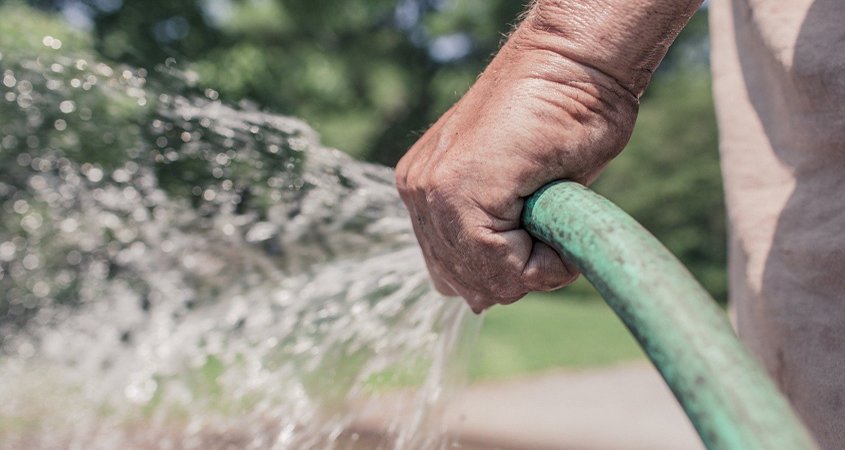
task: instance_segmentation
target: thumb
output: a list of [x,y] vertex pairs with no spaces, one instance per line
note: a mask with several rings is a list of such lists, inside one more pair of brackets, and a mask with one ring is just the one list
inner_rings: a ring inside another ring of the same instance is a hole
[[553,248],[538,240],[534,240],[530,255],[522,272],[522,277],[525,287],[532,291],[549,291],[557,289],[572,283],[579,275],[577,268],[572,264],[565,261],[560,256]]

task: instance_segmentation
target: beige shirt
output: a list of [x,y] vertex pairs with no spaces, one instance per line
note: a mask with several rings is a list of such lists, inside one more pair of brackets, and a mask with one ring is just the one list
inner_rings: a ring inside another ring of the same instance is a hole
[[845,0],[713,0],[710,10],[714,84],[730,230],[730,283],[732,310],[740,337],[761,360],[825,449],[845,449]]

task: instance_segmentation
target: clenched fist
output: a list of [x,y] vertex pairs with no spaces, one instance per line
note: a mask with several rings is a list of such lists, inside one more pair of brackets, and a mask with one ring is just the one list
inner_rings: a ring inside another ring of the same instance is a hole
[[636,97],[608,76],[539,45],[530,39],[530,31],[519,28],[467,94],[432,126],[399,162],[396,171],[398,190],[408,209],[431,276],[437,289],[445,295],[461,295],[474,311],[479,312],[496,303],[512,303],[531,291],[547,291],[564,286],[576,278],[578,272],[546,244],[535,240],[519,225],[524,198],[548,182],[566,178],[588,184],[607,162],[622,150],[630,137],[638,105]]
[[410,213],[414,229],[436,288],[446,295],[461,295],[477,313],[494,304],[512,303],[530,291],[553,290],[575,280],[577,271],[548,246],[533,239],[520,225],[523,199],[547,183],[561,178],[589,184],[609,161],[622,150],[631,135],[638,108],[638,98],[674,38],[700,4],[700,0],[536,0],[523,21],[466,95],[437,121],[404,156],[396,168],[397,188]]

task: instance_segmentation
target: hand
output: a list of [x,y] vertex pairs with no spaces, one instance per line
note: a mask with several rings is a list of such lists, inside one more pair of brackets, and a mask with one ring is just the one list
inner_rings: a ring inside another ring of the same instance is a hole
[[519,226],[524,199],[546,183],[562,178],[589,184],[612,158],[620,152],[630,137],[638,106],[637,96],[608,74],[575,61],[543,44],[544,39],[535,39],[529,26],[518,28],[467,94],[432,126],[399,162],[396,172],[398,190],[407,207],[435,287],[445,295],[462,295],[476,314],[494,304],[509,304],[531,291],[548,291],[564,286],[577,278],[577,270],[548,246],[534,239]]

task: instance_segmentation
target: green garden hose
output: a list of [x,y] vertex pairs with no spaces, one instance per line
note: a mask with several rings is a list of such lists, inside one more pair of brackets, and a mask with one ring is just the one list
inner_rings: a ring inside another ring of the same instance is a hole
[[557,182],[544,187],[527,200],[523,214],[524,225],[532,235],[552,246],[580,269],[635,336],[680,402],[709,450],[800,450],[817,448],[806,430],[768,376],[738,340],[721,309],[679,261],[655,238],[632,218],[612,203],[583,186],[572,182]]

